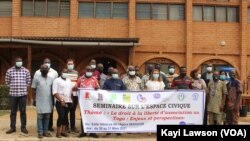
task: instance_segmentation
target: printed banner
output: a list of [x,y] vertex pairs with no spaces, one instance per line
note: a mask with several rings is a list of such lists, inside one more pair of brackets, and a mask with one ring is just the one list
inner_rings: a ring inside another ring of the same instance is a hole
[[157,128],[157,125],[202,125],[205,105],[205,91],[197,90],[180,90],[158,91],[138,91],[134,92],[122,91],[91,90],[84,89],[80,89],[78,92],[80,108],[83,121],[84,128],[84,132],[89,133],[109,133],[113,132],[115,133],[152,132],[156,132]]

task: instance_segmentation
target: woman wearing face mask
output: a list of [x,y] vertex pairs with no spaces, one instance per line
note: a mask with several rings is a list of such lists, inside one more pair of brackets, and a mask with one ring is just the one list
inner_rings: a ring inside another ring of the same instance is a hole
[[146,86],[146,90],[153,91],[157,91],[164,90],[165,85],[160,76],[160,73],[158,69],[154,69],[151,74],[150,80],[148,82],[147,80]]
[[190,75],[192,78],[192,88],[195,89],[199,89],[206,90],[206,84],[204,80],[202,79],[201,78],[201,74],[199,74],[197,69],[196,69],[192,71],[191,71]]

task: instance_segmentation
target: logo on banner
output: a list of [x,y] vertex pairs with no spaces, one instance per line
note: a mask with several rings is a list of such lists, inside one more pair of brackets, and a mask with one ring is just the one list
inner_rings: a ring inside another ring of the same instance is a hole
[[131,99],[131,95],[129,94],[123,94],[123,102],[128,103],[130,103]]
[[89,92],[85,92],[84,97],[84,99],[89,100],[90,98],[90,93]]
[[154,93],[153,95],[155,99],[157,99],[161,98],[161,97],[160,93]]
[[197,101],[199,96],[199,94],[197,93],[193,93],[193,95],[192,96],[194,101]]
[[137,97],[138,102],[142,102],[143,103],[147,101],[146,96],[145,98],[142,94],[138,94]]
[[186,125],[186,122],[184,121],[182,121],[178,124],[181,125]]
[[183,101],[185,98],[185,97],[184,93],[179,93],[178,92],[177,97],[179,101]]
[[99,93],[98,94],[98,101],[103,101],[103,94]]
[[110,94],[110,102],[112,102],[116,101],[116,94],[112,94],[114,93]]

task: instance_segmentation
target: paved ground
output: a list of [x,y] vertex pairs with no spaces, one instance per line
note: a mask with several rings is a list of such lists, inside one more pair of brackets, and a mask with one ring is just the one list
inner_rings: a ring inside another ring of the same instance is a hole
[[[14,133],[9,135],[5,134],[5,133],[9,128],[9,122],[10,124],[9,118],[9,114],[3,115],[5,116],[0,116],[0,141],[39,141],[40,139],[37,138],[36,123],[36,115],[35,108],[31,106],[27,108],[27,116],[28,120],[27,127],[29,134],[28,135],[20,133],[20,122],[19,113],[17,116],[17,132]],[[122,136],[118,136],[114,135],[107,136],[104,134],[99,134],[100,138],[96,139],[88,137],[80,138],[77,137],[78,134],[71,133],[69,137],[67,138],[62,138],[59,140],[65,141],[69,141],[67,140],[74,141],[79,141],[77,140],[86,141],[156,141],[156,135],[154,134],[150,135],[150,136],[146,134],[123,134]],[[241,117],[240,120],[240,124],[246,124],[250,125],[250,115],[247,116],[249,117]],[[52,132],[53,137],[51,138],[44,138],[41,140],[47,141],[56,141],[59,139],[55,137],[55,133]],[[77,115],[77,125],[79,125],[77,128],[80,129],[80,119],[80,115]],[[54,123],[56,123],[57,114],[58,113],[54,112]]]

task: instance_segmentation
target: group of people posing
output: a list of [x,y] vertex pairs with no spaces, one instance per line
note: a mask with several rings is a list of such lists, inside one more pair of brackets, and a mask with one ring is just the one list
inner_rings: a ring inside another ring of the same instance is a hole
[[[228,74],[223,71],[213,71],[212,65],[208,65],[206,73],[200,74],[198,70],[193,70],[190,74],[191,78],[187,76],[186,67],[180,67],[180,73],[176,75],[175,66],[170,64],[168,67],[168,73],[166,74],[161,71],[161,64],[151,65],[147,65],[146,74],[142,75],[139,71],[139,67],[128,66],[127,71],[124,75],[120,75],[119,71],[115,68],[109,66],[107,75],[103,73],[104,67],[101,63],[97,63],[93,58],[81,73],[81,76],[75,69],[74,59],[67,59],[67,66],[61,70],[60,75],[51,67],[51,62],[49,58],[44,59],[43,63],[35,73],[31,83],[31,76],[29,70],[24,67],[23,66],[22,58],[18,57],[15,60],[15,65],[7,70],[5,80],[9,88],[10,104],[11,111],[10,116],[10,129],[5,133],[10,134],[16,131],[16,116],[18,107],[19,107],[21,120],[21,132],[28,134],[28,130],[26,128],[26,101],[28,89],[30,85],[33,90],[33,105],[36,106],[37,116],[37,130],[39,139],[40,138],[53,136],[48,131],[54,131],[53,126],[53,107],[55,106],[58,114],[56,134],[57,138],[67,137],[69,132],[80,133],[78,137],[88,136],[84,132],[82,122],[81,123],[81,132],[76,127],[76,110],[78,103],[77,90],[80,88],[86,88],[110,90],[144,91],[162,91],[168,89],[200,89],[206,91],[206,106],[204,120],[204,125],[208,124],[211,125],[215,124],[219,125],[223,124],[234,125],[238,124],[239,111],[241,107],[242,86],[240,81],[235,78],[235,71],[230,71],[229,75],[230,77],[229,81],[226,80]],[[98,136],[94,132],[88,135],[97,139]]]

